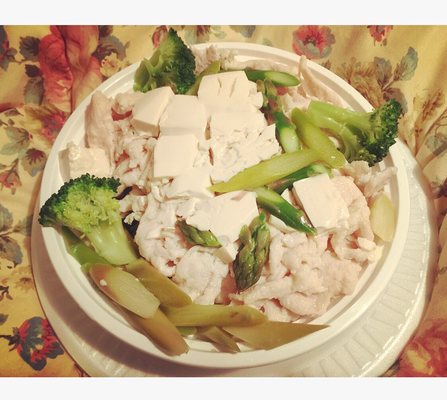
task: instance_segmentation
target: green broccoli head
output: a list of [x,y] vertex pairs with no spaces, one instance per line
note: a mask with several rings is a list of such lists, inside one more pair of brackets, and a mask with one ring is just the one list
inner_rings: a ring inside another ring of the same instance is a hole
[[313,123],[320,127],[329,131],[333,136],[337,138],[341,145],[341,149],[349,162],[356,160],[362,160],[367,162],[371,166],[381,161],[389,152],[389,148],[395,143],[398,132],[398,122],[402,112],[401,104],[397,101],[392,99],[371,112],[365,112],[353,111],[336,106],[332,104],[312,100],[308,108],[308,113]]
[[135,74],[134,83],[134,90],[145,92],[163,86],[170,86],[176,94],[185,94],[194,83],[196,78],[195,73],[195,58],[192,52],[186,45],[178,35],[176,31],[171,28],[165,38],[153,54],[150,59],[144,59],[141,63]]
[[39,224],[48,227],[65,227],[87,238],[98,254],[111,263],[118,265],[128,263],[136,258],[133,246],[125,232],[121,219],[118,200],[115,198],[119,184],[119,180],[112,178],[100,178],[85,174],[80,177],[67,182],[45,202],[39,213]]

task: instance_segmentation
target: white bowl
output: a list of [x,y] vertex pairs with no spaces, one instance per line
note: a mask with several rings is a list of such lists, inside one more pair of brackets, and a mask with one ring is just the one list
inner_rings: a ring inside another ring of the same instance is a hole
[[[381,258],[376,264],[368,266],[363,272],[354,293],[344,297],[324,314],[311,322],[328,324],[329,327],[293,342],[271,350],[254,350],[247,348],[236,354],[220,353],[210,344],[197,340],[187,340],[191,350],[186,354],[175,357],[168,356],[154,346],[148,338],[130,326],[121,313],[97,291],[82,272],[78,263],[66,251],[62,236],[54,228],[42,228],[44,241],[48,253],[58,275],[66,289],[87,315],[98,323],[105,329],[128,344],[149,354],[174,362],[198,367],[219,368],[239,368],[259,366],[285,360],[305,353],[329,341],[339,335],[368,310],[385,288],[395,269],[400,258],[407,234],[409,221],[409,193],[406,172],[397,146],[393,146],[388,157],[378,167],[397,166],[397,173],[388,188],[396,210],[397,218],[395,236],[393,241],[385,247]],[[69,142],[81,143],[84,136],[84,116],[85,110],[90,101],[91,95],[83,101],[66,122],[53,146],[44,171],[40,195],[40,207],[63,183],[59,161],[59,151],[64,150]],[[287,65],[296,65],[299,59],[297,55],[281,50],[261,45],[237,43],[215,43],[216,48],[238,51],[237,59],[243,61],[251,59],[265,59]],[[353,109],[370,111],[372,107],[355,89],[333,73],[315,63],[308,61],[309,67],[321,81],[336,91]],[[134,72],[139,64],[134,64],[123,70],[100,85],[97,89],[110,96],[132,89]],[[196,45],[202,49],[209,44]]]

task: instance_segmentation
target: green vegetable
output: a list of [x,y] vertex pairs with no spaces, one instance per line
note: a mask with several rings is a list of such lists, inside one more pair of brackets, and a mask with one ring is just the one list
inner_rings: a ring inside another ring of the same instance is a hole
[[336,106],[331,104],[318,101],[312,101],[309,106],[308,112],[309,116],[313,123],[322,128],[328,129],[341,143],[343,153],[348,161],[361,160],[367,161],[371,166],[381,161],[388,153],[390,148],[395,142],[398,132],[398,121],[402,113],[402,105],[397,101],[392,99],[387,102],[372,112],[354,111]]
[[339,168],[346,164],[346,160],[343,154],[337,149],[335,145],[321,129],[314,125],[307,114],[299,109],[296,108],[292,110],[291,117],[297,129],[298,136],[305,145],[319,154],[321,160],[327,163],[331,168]]
[[300,80],[295,76],[285,72],[276,71],[268,70],[261,70],[245,69],[246,77],[251,81],[255,82],[259,80],[270,80],[274,85],[287,87],[290,86],[295,86],[299,84]]
[[198,91],[201,81],[204,76],[209,75],[215,74],[219,72],[221,68],[221,62],[217,60],[208,65],[197,77],[194,84],[190,87],[186,93],[188,95],[197,95]]
[[62,233],[67,250],[67,252],[77,260],[81,265],[82,270],[87,274],[90,266],[90,265],[94,263],[109,264],[105,259],[97,254],[92,248],[88,246],[83,242],[66,227],[61,228]]
[[162,308],[168,318],[177,326],[191,326],[195,327],[206,326],[240,326],[253,325],[266,321],[265,315],[256,309],[246,305],[223,305],[219,304],[211,305],[192,304],[181,307],[176,307],[162,306]]
[[198,229],[193,226],[189,225],[184,220],[180,220],[176,223],[183,234],[185,238],[189,243],[194,244],[201,245],[207,247],[222,247],[218,240],[215,236],[211,231],[202,231]]
[[181,94],[185,94],[195,82],[195,58],[192,52],[186,45],[178,35],[176,31],[171,28],[150,59],[144,59],[140,64],[134,76],[134,90],[144,92],[163,86],[170,86],[175,93]]
[[296,131],[295,125],[290,120],[284,113],[280,96],[278,94],[277,89],[270,80],[258,80],[257,85],[258,91],[262,93],[263,97],[263,105],[261,109],[269,124],[275,123],[276,138],[285,152],[291,152],[299,150],[301,147]]
[[226,326],[222,328],[237,338],[242,340],[247,343],[250,347],[257,349],[263,349],[268,350],[285,344],[327,327],[327,325],[306,324],[296,323],[290,323],[275,321],[264,321],[266,322],[253,326]]
[[315,234],[316,230],[307,222],[303,211],[295,207],[287,201],[278,193],[265,187],[259,187],[254,190],[257,196],[257,201],[260,206],[267,211],[281,220],[287,225],[299,231],[311,234]]
[[329,174],[330,170],[324,166],[320,164],[312,164],[300,169],[285,177],[276,181],[269,185],[269,189],[273,190],[280,194],[285,190],[291,188],[294,182],[303,179],[323,173]]
[[217,192],[229,192],[238,190],[251,189],[261,186],[267,185],[292,173],[320,159],[319,154],[314,150],[308,149],[304,149],[293,152],[282,154],[261,162],[240,172],[234,176],[228,181],[215,184],[210,187],[210,190]]
[[198,338],[207,340],[213,342],[220,351],[231,353],[235,353],[240,352],[239,347],[233,338],[226,332],[219,327],[213,326],[208,327],[203,327],[198,330],[197,334]]
[[179,331],[175,326],[165,315],[159,308],[151,318],[142,318],[136,315],[129,314],[128,317],[132,323],[143,331],[152,341],[156,345],[161,348],[161,350],[170,355],[180,355],[188,352],[189,348],[186,342]]
[[161,304],[172,306],[184,306],[192,303],[191,298],[176,285],[172,280],[167,277],[145,260],[140,258],[126,266],[126,271],[134,276],[152,293],[159,299]]
[[249,227],[245,225],[242,228],[239,237],[241,244],[235,260],[233,264],[233,270],[235,277],[236,286],[239,291],[245,290],[255,284],[259,279],[261,275],[263,267],[267,260],[268,256],[270,240],[270,232],[266,222],[265,214],[263,213],[253,219]]
[[92,264],[89,269],[89,275],[92,280],[101,291],[112,300],[126,309],[143,318],[148,318],[154,315],[160,304],[159,300],[149,291],[145,288],[139,280],[129,273],[117,267],[105,264]]
[[67,182],[44,203],[39,214],[39,224],[48,227],[65,227],[86,237],[100,257],[115,265],[121,265],[132,261],[137,258],[133,245],[122,224],[118,201],[115,197],[120,182],[115,178],[98,178],[85,173],[80,177]]

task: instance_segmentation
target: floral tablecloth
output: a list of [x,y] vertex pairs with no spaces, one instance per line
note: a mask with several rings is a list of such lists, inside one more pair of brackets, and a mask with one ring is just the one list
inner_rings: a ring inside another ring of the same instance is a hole
[[[54,333],[40,305],[34,285],[30,255],[30,228],[34,204],[38,193],[42,171],[52,145],[62,126],[76,106],[103,81],[121,69],[150,55],[168,30],[166,26],[0,26],[0,376],[86,376],[65,350]],[[445,56],[447,52],[447,26],[187,26],[173,26],[188,44],[213,41],[233,41],[259,43],[304,55],[336,73],[363,94],[374,107],[394,97],[404,105],[405,114],[400,125],[400,135],[415,156],[430,184],[438,219],[440,258],[432,297],[422,323],[400,357],[386,375],[391,376],[447,376],[447,226],[447,86]]]

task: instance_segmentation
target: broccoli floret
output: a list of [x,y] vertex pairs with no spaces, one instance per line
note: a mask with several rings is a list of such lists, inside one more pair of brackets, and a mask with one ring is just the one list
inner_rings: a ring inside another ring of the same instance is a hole
[[367,162],[371,166],[381,161],[388,153],[390,148],[395,142],[398,132],[398,121],[402,113],[402,109],[401,105],[397,100],[392,99],[387,102],[372,112],[362,112],[345,109],[331,104],[318,101],[311,101],[308,110],[308,114],[314,124],[321,128],[327,129],[331,134],[337,138],[341,145],[341,150],[349,162],[356,160],[362,160]]
[[121,219],[118,200],[115,198],[119,184],[119,180],[112,178],[100,178],[85,174],[80,177],[64,183],[62,187],[48,199],[42,207],[39,214],[39,224],[48,227],[66,227],[78,235],[85,236],[98,254],[112,264],[119,265],[129,263],[137,258],[134,248],[123,227]]
[[153,54],[150,59],[144,59],[136,71],[134,79],[134,90],[145,92],[163,86],[170,86],[175,93],[181,94],[185,94],[195,81],[195,58],[191,50],[189,49],[178,35],[176,31],[171,28],[168,32],[166,37],[159,45],[159,46]]

